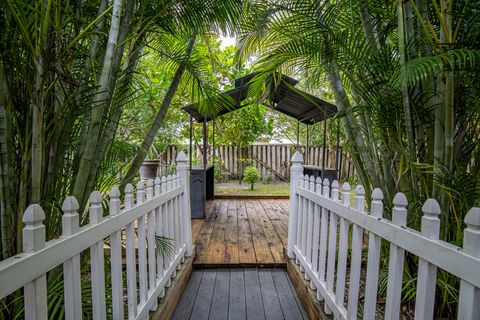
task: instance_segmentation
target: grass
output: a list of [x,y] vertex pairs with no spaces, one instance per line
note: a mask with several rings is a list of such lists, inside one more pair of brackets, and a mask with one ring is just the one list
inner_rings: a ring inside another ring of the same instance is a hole
[[228,182],[220,183],[215,183],[215,194],[236,194],[255,195],[259,194],[264,195],[264,194],[279,195],[289,195],[290,189],[289,182],[271,182],[265,185],[263,182],[259,182],[254,185],[254,189],[252,192],[250,189],[250,185],[246,183],[242,182],[240,185],[238,181],[233,180]]

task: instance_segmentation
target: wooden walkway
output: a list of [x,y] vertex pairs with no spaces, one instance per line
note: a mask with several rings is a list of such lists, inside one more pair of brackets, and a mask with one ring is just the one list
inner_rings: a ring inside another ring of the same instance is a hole
[[307,320],[306,315],[295,291],[285,271],[280,269],[233,268],[235,269],[207,269],[194,271],[176,309],[173,319],[178,320],[258,320]]
[[285,266],[283,250],[287,243],[289,200],[246,200],[236,199],[234,200],[214,200],[207,204],[207,215],[205,219],[192,220],[192,232],[196,247],[197,257],[194,263],[196,267],[209,266]]

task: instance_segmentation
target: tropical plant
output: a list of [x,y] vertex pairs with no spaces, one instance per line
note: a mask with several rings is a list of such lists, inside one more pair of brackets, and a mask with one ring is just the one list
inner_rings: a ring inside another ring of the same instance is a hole
[[[238,39],[240,45],[239,58],[243,60],[255,55],[257,76],[253,79],[250,96],[259,96],[275,87],[281,81],[278,71],[302,79],[307,89],[327,85],[338,108],[346,145],[354,162],[357,173],[369,196],[374,187],[380,187],[385,193],[387,203],[391,203],[396,191],[404,192],[409,200],[411,213],[407,222],[418,230],[421,214],[420,206],[426,198],[433,197],[440,200],[442,208],[442,239],[460,244],[462,236],[461,225],[466,212],[478,201],[480,168],[478,142],[480,138],[479,123],[479,52],[480,9],[478,4],[465,1],[426,1],[388,2],[359,0],[327,2],[288,0],[247,2]],[[415,261],[408,261],[414,271]],[[438,315],[442,315],[442,308],[437,308]]]
[[243,180],[248,183],[250,184],[251,190],[252,192],[254,189],[254,184],[259,181],[260,177],[259,173],[256,167],[251,166],[247,166],[244,171],[244,175]]

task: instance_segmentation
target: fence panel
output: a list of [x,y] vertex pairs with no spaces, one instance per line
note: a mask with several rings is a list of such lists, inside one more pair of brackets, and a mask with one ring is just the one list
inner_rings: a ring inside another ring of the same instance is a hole
[[[292,144],[259,144],[257,143],[246,147],[228,146],[220,145],[216,146],[214,151],[209,150],[209,162],[213,161],[211,155],[217,156],[215,162],[220,173],[227,175],[235,179],[242,177],[246,165],[250,163],[256,167],[262,176],[269,176],[272,180],[281,181],[288,181],[290,178],[289,168],[292,151],[296,150],[296,145]],[[169,145],[160,157],[160,164],[159,175],[167,175],[174,164],[177,153],[177,147],[173,145]],[[348,179],[354,172],[353,165],[350,158],[344,150],[340,147],[339,152],[339,161],[338,166],[340,173],[340,180]],[[312,146],[308,148],[309,161],[304,164],[318,166],[322,166],[323,148],[318,146]],[[336,164],[336,153],[335,149],[328,149],[326,152],[325,168],[335,168]],[[300,146],[301,153],[306,156],[307,150],[306,146]],[[200,152],[196,158],[202,159]]]
[[[158,297],[163,297],[165,288],[179,269],[185,258],[191,254],[191,229],[188,208],[189,199],[187,186],[186,155],[180,151],[177,158],[178,173],[155,181],[139,182],[135,190],[131,185],[127,185],[125,191],[124,208],[121,209],[120,191],[114,187],[109,194],[109,214],[105,216],[102,204],[104,195],[95,190],[89,198],[89,225],[79,228],[78,203],[74,197],[67,197],[62,206],[62,237],[45,242],[45,214],[39,205],[30,205],[24,215],[24,252],[0,263],[0,299],[24,287],[25,319],[48,319],[47,285],[46,281],[47,273],[59,265],[63,265],[65,312],[66,319],[81,319],[82,313],[81,280],[90,281],[92,290],[92,319],[124,319],[124,300],[127,300],[127,319],[146,319],[150,311],[157,309]],[[167,260],[164,254],[159,253],[155,236],[166,236],[170,239],[163,239],[171,242],[172,249]],[[86,249],[90,251],[90,274],[81,274],[80,265],[80,256]],[[122,236],[125,232],[126,283],[124,283],[122,273]],[[106,279],[111,279],[111,304],[106,298]],[[111,278],[105,271],[105,255],[110,257]],[[137,293],[137,277],[140,281]],[[138,257],[138,270],[135,258]]]
[[[402,300],[402,282],[406,251],[419,258],[416,290],[415,319],[432,319],[434,315],[435,291],[438,267],[460,279],[460,297],[458,305],[458,319],[477,319],[480,315],[480,278],[477,273],[480,268],[480,208],[472,208],[465,218],[464,242],[463,249],[438,239],[440,227],[440,207],[434,199],[428,199],[422,208],[423,214],[420,232],[407,227],[408,201],[403,193],[397,193],[393,200],[392,221],[383,217],[383,194],[378,188],[373,191],[369,214],[365,209],[365,192],[362,186],[356,186],[354,206],[351,208],[350,187],[348,183],[343,183],[341,203],[338,199],[338,181],[333,181],[329,190],[330,183],[324,180],[323,193],[318,182],[315,186],[311,177],[302,174],[302,156],[297,152],[292,159],[291,201],[289,225],[289,232],[294,231],[288,238],[288,254],[299,266],[310,286],[317,290],[317,298],[324,302],[324,309],[327,314],[333,313],[335,319],[374,319],[378,318],[377,309],[380,256],[380,246],[382,239],[390,244],[386,300],[384,314],[385,319],[399,319]],[[368,252],[366,266],[362,266],[362,256],[368,243]],[[320,219],[310,216],[316,212],[316,206],[323,211]],[[361,296],[365,297],[363,310],[358,309]],[[324,256],[325,239],[328,239],[326,258]],[[360,279],[366,268],[365,285]],[[336,275],[334,274],[336,253],[338,253]],[[318,253],[319,259],[318,263],[311,258],[316,259]],[[348,295],[348,302],[346,307],[345,300]],[[348,269],[348,287],[346,286]]]

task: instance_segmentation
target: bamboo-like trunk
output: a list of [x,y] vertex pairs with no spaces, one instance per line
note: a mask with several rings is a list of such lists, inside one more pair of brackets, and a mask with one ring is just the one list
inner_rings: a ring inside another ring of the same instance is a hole
[[84,204],[85,191],[92,163],[97,146],[99,137],[101,133],[101,129],[105,106],[104,102],[108,96],[108,91],[107,93],[109,78],[111,75],[113,57],[117,43],[119,33],[120,15],[122,8],[122,0],[114,0],[111,22],[108,41],[104,57],[102,72],[98,84],[97,92],[94,98],[91,116],[91,123],[85,139],[85,147],[79,162],[79,166],[73,189],[73,195],[76,197],[80,204]]
[[0,218],[1,232],[1,247],[2,253],[0,257],[5,260],[13,254],[15,222],[14,194],[13,159],[13,151],[12,144],[13,142],[11,120],[11,107],[9,89],[5,72],[3,62],[0,62]]
[[[170,106],[170,104],[177,90],[185,69],[185,64],[180,64],[177,69],[172,80],[154,121],[150,127],[130,167],[121,184],[121,190],[123,190],[124,186],[133,180],[133,179],[137,174],[147,154],[153,143],[154,139],[160,128]],[[185,61],[189,59],[194,47],[196,36],[194,32],[187,46],[185,53]]]
[[[417,161],[417,156],[415,146],[415,137],[413,125],[413,120],[411,112],[411,100],[410,100],[408,84],[404,80],[402,84],[403,112],[404,111],[405,126],[407,134],[407,146],[409,151],[410,159],[406,160],[412,163]],[[399,0],[397,3],[398,27],[398,41],[399,53],[401,68],[401,72],[405,74],[405,64],[408,58],[406,45],[407,41],[407,34],[409,34],[406,29],[404,6],[403,1]],[[417,179],[412,165],[410,165],[409,174],[412,186],[411,185],[412,190],[417,190]],[[415,196],[415,192],[411,195]]]
[[[125,7],[125,11],[121,19],[120,25],[120,29],[114,56],[112,62],[112,66],[111,75],[108,82],[108,96],[104,102],[105,108],[102,133],[99,138],[94,156],[92,162],[84,193],[85,197],[92,192],[95,186],[98,174],[98,169],[102,160],[105,156],[109,145],[115,134],[116,128],[121,116],[123,109],[122,109],[125,98],[117,96],[118,101],[114,100],[115,92],[127,92],[129,88],[133,75],[133,71],[128,75],[126,75],[121,86],[120,90],[116,90],[117,79],[119,78],[122,60],[127,42],[127,37],[129,32],[129,28],[133,14],[135,1],[133,0],[128,0]],[[140,55],[132,66],[135,71]],[[143,40],[144,35],[141,35],[139,41],[143,47]],[[131,59],[130,52],[127,61]],[[123,71],[128,67],[127,65]]]

